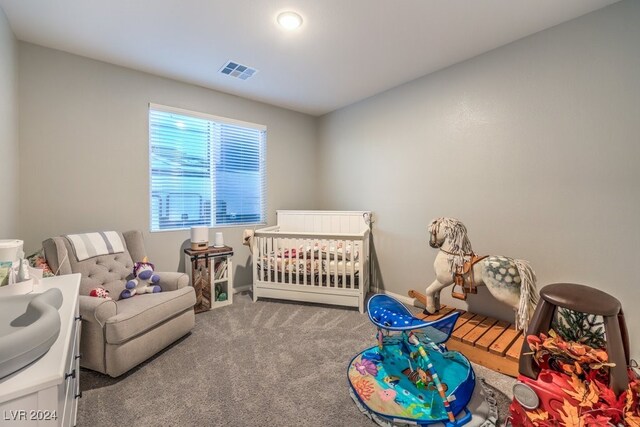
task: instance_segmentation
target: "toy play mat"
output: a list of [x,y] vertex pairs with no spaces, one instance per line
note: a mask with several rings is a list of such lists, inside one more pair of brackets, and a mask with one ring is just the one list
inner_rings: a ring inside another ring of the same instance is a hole
[[[436,321],[430,322],[414,317],[408,309],[398,301],[386,295],[375,295],[369,300],[368,309],[370,320],[378,327],[377,338],[378,344],[359,353],[351,361],[348,368],[348,380],[354,400],[361,410],[380,425],[399,425],[403,424],[461,426],[469,423],[474,416],[468,406],[480,407],[485,402],[483,398],[475,399],[474,405],[470,405],[476,384],[476,378],[470,363],[461,353],[447,350],[444,344],[452,332],[459,313],[455,313]],[[483,411],[487,413],[488,409],[485,404]],[[475,422],[468,425],[481,425]]]

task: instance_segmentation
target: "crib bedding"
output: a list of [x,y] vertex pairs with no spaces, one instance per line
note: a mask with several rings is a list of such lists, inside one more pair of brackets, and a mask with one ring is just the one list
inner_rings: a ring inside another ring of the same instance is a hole
[[[299,245],[298,247],[281,249],[277,251],[279,257],[292,258],[304,258],[306,251],[306,256],[309,260],[313,256],[314,259],[334,259],[351,261],[349,260],[358,260],[359,256],[359,252],[357,246],[354,250],[352,243],[347,243],[343,246],[343,242],[337,242],[331,241],[330,244],[323,243],[316,241],[313,245],[307,244]],[[272,250],[271,255],[275,254]]]
[[335,274],[337,267],[337,274],[351,275],[352,266],[354,270],[354,276],[358,274],[360,266],[358,261],[359,255],[358,248],[349,242],[345,243],[333,241],[328,242],[316,241],[311,244],[305,244],[290,248],[281,248],[276,251],[271,251],[268,257],[264,254],[258,261],[258,269],[268,269],[272,271],[283,272],[296,275],[312,274]]
[[305,274],[335,274],[337,267],[337,274],[342,275],[344,270],[344,275],[350,275],[353,263],[354,275],[359,274],[360,263],[358,262],[322,259],[314,258],[313,262],[309,257],[306,261],[302,258],[298,259],[297,257],[291,258],[286,256],[284,257],[272,255],[268,257],[262,257],[258,262],[258,270],[264,270],[266,268],[272,271],[282,272],[283,270],[287,273],[304,275]]
[[[357,246],[354,251],[353,244],[349,243],[345,245],[341,241],[336,243],[333,240],[330,244],[322,243],[316,241],[314,245],[301,245],[298,249],[301,253],[304,249],[307,253],[307,257],[310,257],[312,251],[315,258],[323,258],[345,260],[358,260],[359,256],[359,252]],[[294,247],[293,252],[294,257],[296,251]],[[284,256],[287,256],[286,252]]]

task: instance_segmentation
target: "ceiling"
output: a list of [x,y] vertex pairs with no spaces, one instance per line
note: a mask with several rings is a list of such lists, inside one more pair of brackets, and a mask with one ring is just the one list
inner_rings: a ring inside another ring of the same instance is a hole
[[[613,3],[618,0],[260,0],[0,0],[1,5],[17,38],[24,41],[179,80],[314,115],[321,115],[432,72]],[[260,70],[256,75],[247,80],[236,79],[217,72],[229,59]],[[276,14],[289,10],[298,12],[305,20],[299,29],[288,32],[276,25]]]

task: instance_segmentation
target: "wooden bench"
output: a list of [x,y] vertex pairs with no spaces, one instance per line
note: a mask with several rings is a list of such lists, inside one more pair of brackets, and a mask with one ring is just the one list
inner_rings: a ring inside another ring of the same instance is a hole
[[[469,360],[493,370],[514,377],[518,377],[519,359],[522,348],[524,337],[521,331],[516,331],[513,325],[507,322],[461,310],[452,307],[442,306],[438,313],[431,315],[420,314],[416,316],[428,320],[437,320],[454,311],[461,313],[454,327],[454,331],[446,344],[449,349],[458,351],[464,354]],[[426,297],[417,291],[411,290],[408,295],[426,304]]]

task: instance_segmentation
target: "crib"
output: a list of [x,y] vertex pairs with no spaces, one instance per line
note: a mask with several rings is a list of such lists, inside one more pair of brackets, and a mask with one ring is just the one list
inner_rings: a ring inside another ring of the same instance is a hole
[[358,307],[360,312],[364,313],[364,301],[368,291],[370,281],[369,274],[369,242],[371,213],[367,211],[317,211],[277,210],[277,225],[256,230],[252,244],[253,264],[253,302],[260,297]]

